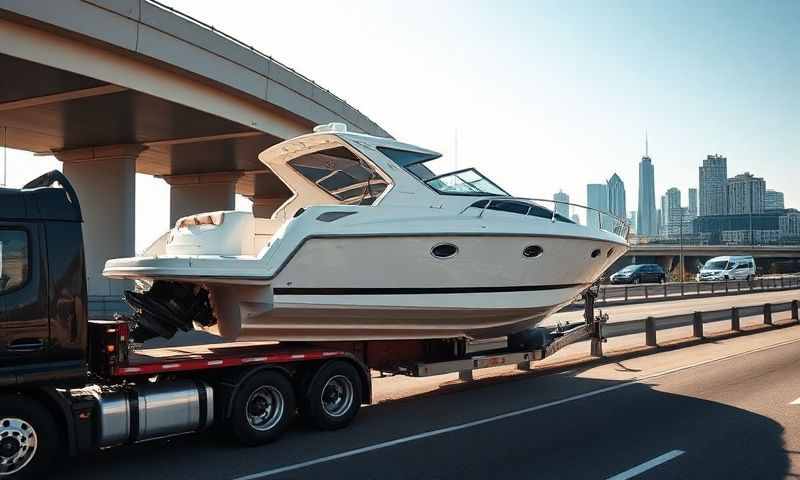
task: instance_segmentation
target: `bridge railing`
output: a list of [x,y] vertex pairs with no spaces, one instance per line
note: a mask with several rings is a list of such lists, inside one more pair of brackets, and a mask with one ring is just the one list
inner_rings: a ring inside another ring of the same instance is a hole
[[749,281],[745,280],[736,280],[705,282],[681,282],[658,284],[615,285],[602,285],[598,291],[597,305],[604,305],[630,303],[638,303],[649,301],[690,297],[699,298],[704,297],[794,289],[800,288],[800,275],[796,274],[781,275],[758,277]]
[[361,113],[358,109],[334,93],[318,84],[313,80],[271,56],[240,40],[216,28],[212,25],[208,24],[158,0],[145,0],[150,4],[180,17],[221,37],[261,57],[277,64],[284,68],[292,74],[305,81],[319,88],[357,112]]

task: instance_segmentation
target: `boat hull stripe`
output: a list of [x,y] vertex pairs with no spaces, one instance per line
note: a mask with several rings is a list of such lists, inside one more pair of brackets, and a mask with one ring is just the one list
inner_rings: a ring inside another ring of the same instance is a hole
[[586,287],[590,284],[576,284],[538,285],[483,287],[438,287],[424,288],[420,287],[402,288],[274,288],[274,295],[407,295],[430,294],[449,294],[482,293],[516,292],[557,290]]

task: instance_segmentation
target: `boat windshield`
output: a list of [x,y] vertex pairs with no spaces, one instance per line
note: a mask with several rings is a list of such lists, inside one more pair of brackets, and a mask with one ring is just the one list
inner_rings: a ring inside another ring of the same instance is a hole
[[472,168],[437,175],[431,168],[434,161],[442,158],[439,154],[410,151],[378,146],[379,151],[394,162],[404,168],[439,193],[453,195],[470,195],[485,196],[489,195],[510,196],[507,192],[476,170]]
[[425,183],[441,193],[447,194],[488,195],[492,195],[511,196],[476,170],[471,168],[464,170],[450,173],[435,177],[429,180],[425,181]]
[[335,198],[347,204],[370,205],[380,196],[389,184],[371,167],[346,148],[341,146],[300,156],[287,162],[290,166],[318,187]]

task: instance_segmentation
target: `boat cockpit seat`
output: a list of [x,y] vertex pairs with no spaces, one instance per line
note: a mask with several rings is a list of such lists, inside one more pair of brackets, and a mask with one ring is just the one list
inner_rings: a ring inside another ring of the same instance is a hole
[[259,253],[282,224],[282,220],[255,218],[251,212],[235,211],[221,211],[195,214],[181,218],[170,232],[167,239],[165,251],[166,255],[193,255],[254,256]]

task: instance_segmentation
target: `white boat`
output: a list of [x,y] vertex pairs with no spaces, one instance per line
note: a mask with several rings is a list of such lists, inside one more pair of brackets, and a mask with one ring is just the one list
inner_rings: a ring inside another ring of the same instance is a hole
[[154,285],[148,292],[128,294],[138,322],[153,335],[169,336],[177,328],[203,327],[230,340],[321,341],[458,338],[489,338],[516,333],[533,326],[574,299],[628,250],[626,221],[583,207],[586,215],[597,215],[602,230],[579,225],[530,199],[515,198],[472,168],[437,176],[430,168],[440,154],[390,139],[347,132],[342,124],[330,124],[305,135],[277,144],[258,156],[294,193],[269,219],[234,211],[204,213],[180,219],[164,241],[144,256],[107,261],[104,275],[111,278],[145,280]]

